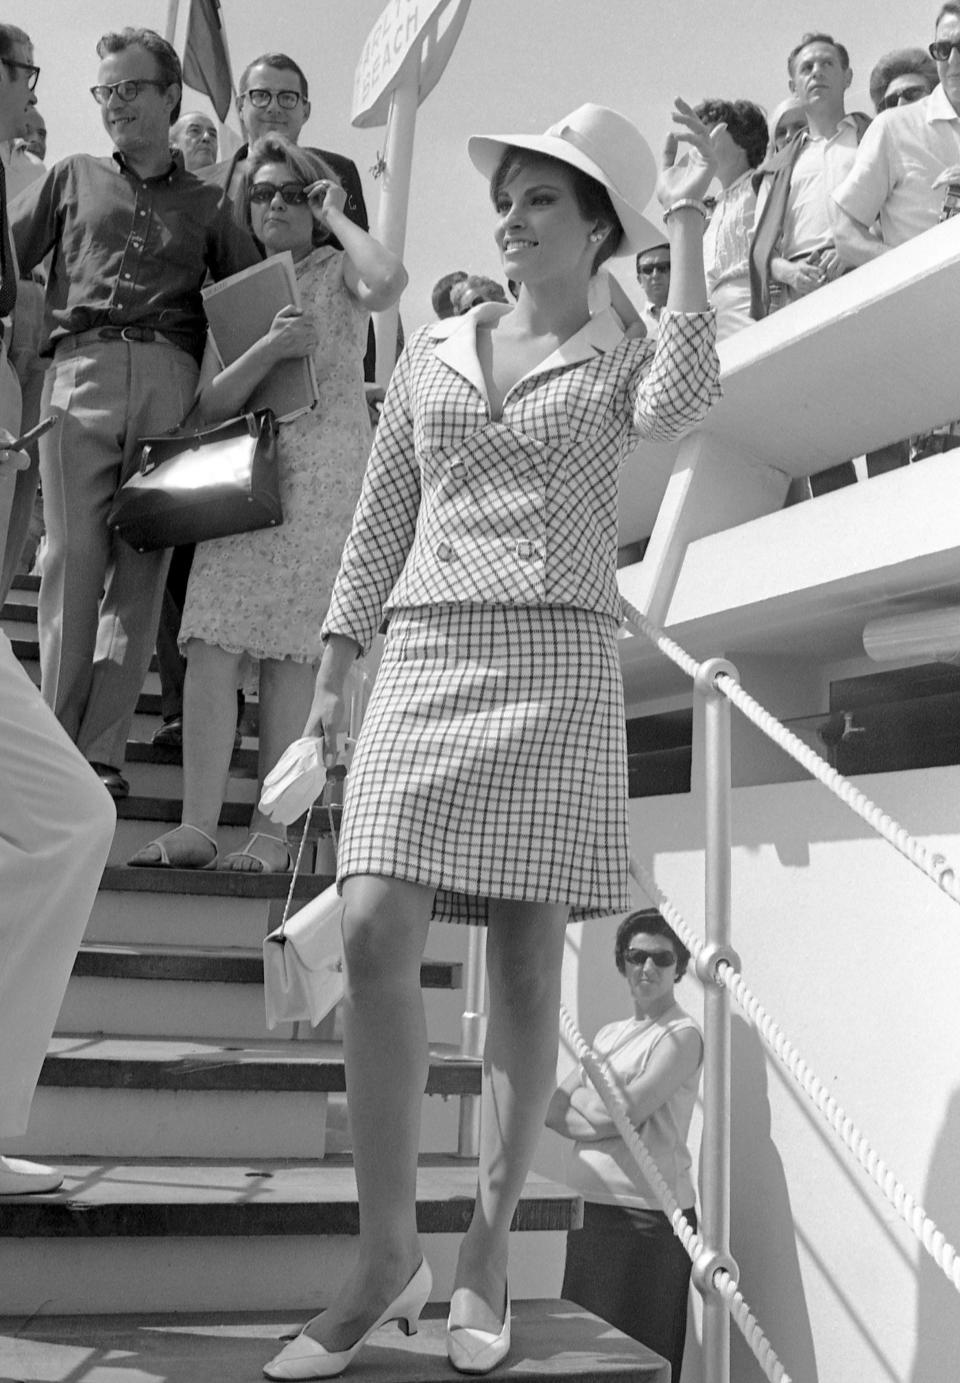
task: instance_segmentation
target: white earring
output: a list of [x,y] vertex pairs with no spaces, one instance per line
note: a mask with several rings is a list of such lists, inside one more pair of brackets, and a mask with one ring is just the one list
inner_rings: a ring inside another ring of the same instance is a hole
[[591,242],[596,243],[600,242],[604,237],[604,232],[594,232],[590,234],[589,238]]

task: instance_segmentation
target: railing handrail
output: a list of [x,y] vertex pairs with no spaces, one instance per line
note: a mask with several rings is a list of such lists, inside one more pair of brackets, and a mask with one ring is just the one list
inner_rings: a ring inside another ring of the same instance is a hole
[[[649,873],[631,859],[631,871],[649,898],[657,904],[695,958],[697,974],[705,986],[704,1019],[704,1119],[701,1198],[706,1253],[722,1266],[729,1257],[726,1210],[729,1204],[729,1009],[715,1004],[718,990],[726,1000],[731,993],[757,1028],[764,1043],[803,1088],[832,1129],[879,1188],[955,1288],[960,1292],[960,1255],[873,1148],[748,989],[739,970],[739,958],[730,945],[729,896],[731,858],[729,709],[734,706],[956,903],[960,904],[960,875],[948,861],[930,851],[805,744],[741,687],[736,669],[722,658],[700,663],[624,598],[622,602],[626,623],[687,674],[704,706],[706,946],[695,936]],[[729,1341],[724,1349],[707,1284],[693,1277],[704,1298],[704,1356],[708,1383],[728,1383]],[[754,1351],[763,1366],[770,1345],[763,1339],[762,1353]],[[720,1043],[723,1055],[711,1059],[711,1044]],[[726,1305],[735,1289],[728,1282],[722,1295]],[[774,1355],[771,1365],[782,1372],[782,1366]],[[722,702],[725,716],[717,712],[717,701]],[[722,1169],[727,1179],[723,1185],[717,1169]]]

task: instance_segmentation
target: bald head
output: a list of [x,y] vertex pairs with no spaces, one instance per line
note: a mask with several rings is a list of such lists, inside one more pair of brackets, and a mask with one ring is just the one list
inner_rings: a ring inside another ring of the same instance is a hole
[[171,129],[171,145],[181,151],[187,171],[196,172],[217,162],[218,144],[217,128],[211,117],[199,112],[189,112],[180,116]]

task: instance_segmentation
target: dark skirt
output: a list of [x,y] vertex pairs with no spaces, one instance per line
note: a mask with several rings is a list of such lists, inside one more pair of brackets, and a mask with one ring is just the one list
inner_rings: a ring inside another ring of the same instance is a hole
[[[582,1306],[670,1361],[672,1383],[679,1383],[686,1333],[691,1262],[665,1214],[656,1211],[585,1201],[583,1229],[568,1232],[566,1260],[561,1297]],[[696,1230],[697,1218],[694,1209],[684,1209],[684,1216]]]

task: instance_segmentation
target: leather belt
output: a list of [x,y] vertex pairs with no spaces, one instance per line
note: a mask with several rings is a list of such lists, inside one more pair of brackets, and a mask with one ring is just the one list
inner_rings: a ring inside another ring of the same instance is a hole
[[74,347],[98,341],[122,341],[128,343],[156,343],[187,351],[186,346],[152,327],[132,325],[116,326],[107,325],[60,337],[54,344],[54,351],[60,347]]
[[159,342],[165,344],[175,344],[169,337],[151,327],[134,325],[122,326],[108,326],[92,329],[98,339],[107,341],[112,340],[121,340],[127,342]]

